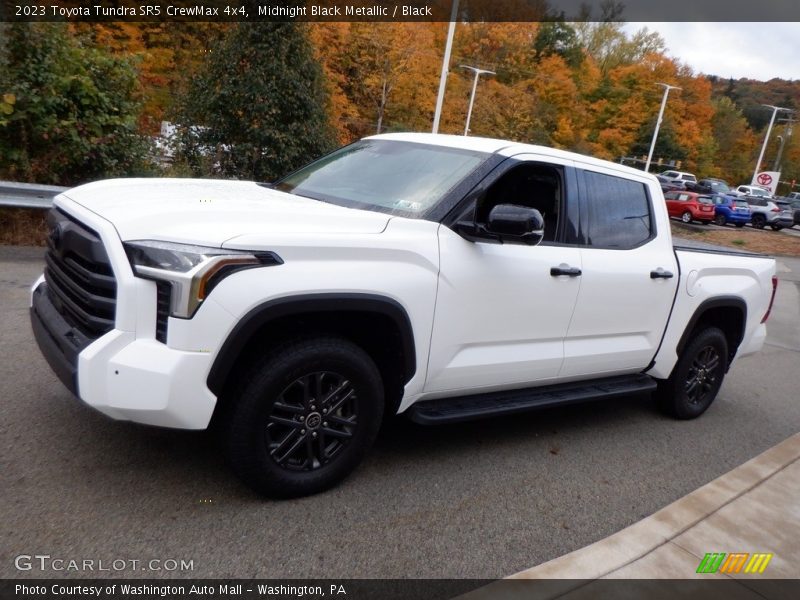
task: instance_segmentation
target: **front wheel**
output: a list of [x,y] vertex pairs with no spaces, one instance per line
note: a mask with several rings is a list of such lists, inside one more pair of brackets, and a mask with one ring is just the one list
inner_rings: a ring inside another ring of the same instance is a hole
[[766,218],[762,215],[753,215],[751,219],[751,223],[753,228],[759,229],[763,229],[766,224]]
[[706,411],[714,400],[721,386],[728,364],[728,344],[724,333],[719,328],[710,327],[697,333],[684,349],[669,379],[660,383],[657,394],[660,406],[667,413],[678,419],[692,419],[698,417]]
[[690,212],[686,211],[681,216],[681,218],[682,222],[687,223],[691,223],[692,219],[692,216]]
[[373,361],[360,347],[345,339],[336,337],[314,337],[286,343],[255,361],[236,392],[226,399],[227,414],[224,418],[223,440],[229,462],[238,476],[249,486],[264,496],[283,498],[303,496],[320,492],[340,482],[357,467],[375,440],[382,420],[384,403],[381,376]]
[[725,216],[721,214],[720,215],[716,215],[714,219],[715,224],[719,226],[725,226],[727,221]]

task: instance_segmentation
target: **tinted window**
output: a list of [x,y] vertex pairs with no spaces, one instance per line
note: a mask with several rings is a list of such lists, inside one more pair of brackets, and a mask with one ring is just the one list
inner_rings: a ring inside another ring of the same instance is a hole
[[748,208],[749,206],[747,202],[743,200],[735,200],[734,202],[735,206],[739,207]]
[[634,247],[651,238],[652,225],[650,208],[646,186],[642,183],[603,174],[586,171],[584,177],[586,188],[586,199],[588,206],[588,243],[592,246],[624,249]]

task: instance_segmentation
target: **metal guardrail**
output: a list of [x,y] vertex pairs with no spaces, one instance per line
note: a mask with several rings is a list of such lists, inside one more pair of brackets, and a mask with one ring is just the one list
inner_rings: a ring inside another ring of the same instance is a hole
[[26,208],[48,209],[52,204],[53,198],[58,194],[70,188],[57,186],[0,181],[0,206]]

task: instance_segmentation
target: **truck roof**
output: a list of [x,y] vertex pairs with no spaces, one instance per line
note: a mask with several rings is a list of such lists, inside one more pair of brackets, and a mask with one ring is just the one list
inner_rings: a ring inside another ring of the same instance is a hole
[[419,133],[391,133],[372,136],[364,139],[379,139],[420,143],[471,150],[507,156],[511,156],[522,153],[543,154],[568,160],[572,160],[586,164],[612,169],[641,177],[645,176],[652,177],[655,181],[655,176],[638,169],[626,166],[613,162],[550,147],[490,138],[445,134]]

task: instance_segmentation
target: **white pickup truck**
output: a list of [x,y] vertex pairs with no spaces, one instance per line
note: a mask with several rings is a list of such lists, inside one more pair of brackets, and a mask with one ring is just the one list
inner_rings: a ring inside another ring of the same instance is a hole
[[324,157],[272,184],[237,181],[154,179],[100,181],[58,195],[50,215],[45,272],[32,289],[31,320],[40,349],[64,384],[86,403],[113,418],[182,429],[217,428],[233,469],[250,487],[268,496],[285,497],[316,493],[339,482],[361,462],[388,414],[405,413],[420,424],[444,423],[627,394],[656,392],[665,410],[682,419],[698,417],[711,405],[733,360],[761,349],[776,284],[774,260],[756,255],[674,246],[662,191],[656,178],[640,171],[564,151],[497,140],[423,134],[393,134],[367,138]]

